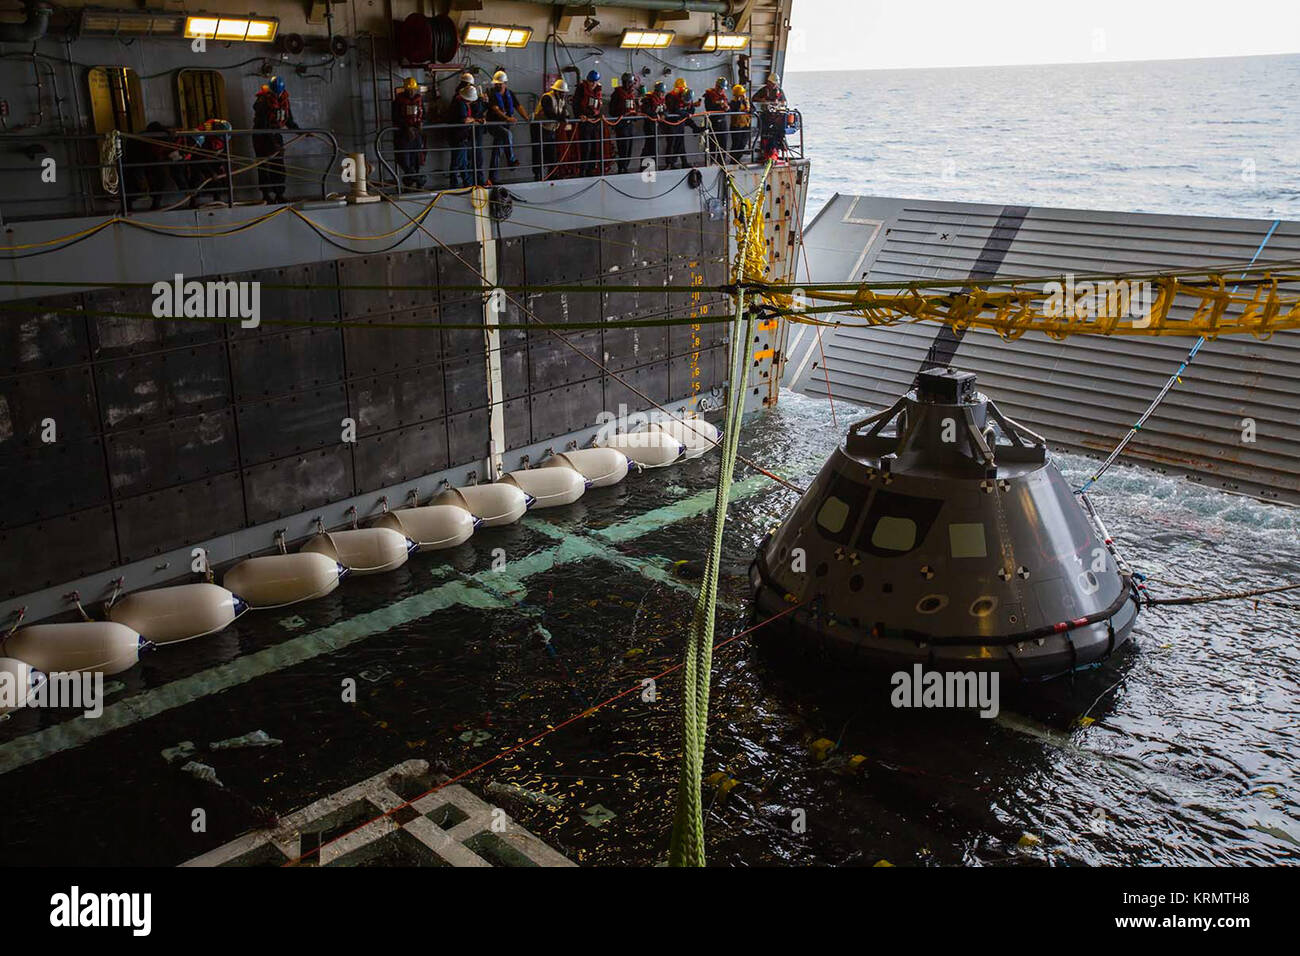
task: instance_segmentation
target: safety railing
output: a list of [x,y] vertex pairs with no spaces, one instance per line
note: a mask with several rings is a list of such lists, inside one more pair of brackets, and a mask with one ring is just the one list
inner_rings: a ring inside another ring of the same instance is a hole
[[[329,198],[346,190],[338,169],[344,153],[333,130],[311,128],[276,130],[235,129],[221,131],[169,130],[164,133],[52,134],[0,133],[0,222],[166,210],[216,203],[222,205]],[[652,118],[637,114],[615,120],[607,117],[550,123],[542,120],[424,125],[417,145],[398,127],[387,126],[375,135],[372,146],[383,173],[372,178],[376,186],[401,192],[482,184],[565,179],[686,166],[759,163],[774,143],[780,156],[793,160],[804,159],[803,124],[799,110],[757,110],[751,113],[701,112],[685,117]]]
[[653,118],[637,114],[621,118],[568,119],[562,122],[539,120],[504,122],[439,123],[422,125],[417,139],[408,128],[386,127],[377,133],[372,146],[384,172],[381,183],[399,192],[564,179],[714,164],[745,164],[761,162],[770,143],[784,159],[804,158],[802,115],[797,110],[783,109],[748,112],[702,112],[683,117]]
[[333,131],[324,129],[253,130],[236,129],[219,131],[177,130],[163,133],[51,134],[0,135],[0,218],[7,222],[69,216],[114,213],[125,215],[146,210],[173,209],[215,202],[226,206],[266,199],[271,201],[327,198],[343,152]]

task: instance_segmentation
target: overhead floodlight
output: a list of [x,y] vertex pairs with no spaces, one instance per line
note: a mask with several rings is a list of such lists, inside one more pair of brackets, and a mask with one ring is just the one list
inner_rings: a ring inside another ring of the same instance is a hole
[[516,49],[526,47],[530,41],[533,32],[531,28],[509,25],[471,23],[465,29],[462,42],[466,45],[487,47],[495,49]]
[[623,31],[620,41],[620,47],[626,49],[663,49],[671,45],[675,37],[675,31],[644,30],[628,28]]
[[701,50],[705,52],[734,51],[744,50],[749,45],[750,39],[749,35],[718,32],[707,34],[703,39]]
[[184,18],[181,14],[156,11],[146,11],[112,10],[93,8],[82,11],[77,32],[81,36],[124,36],[180,37]]
[[214,16],[204,14],[186,17],[184,36],[191,39],[208,39],[231,42],[270,42],[274,40],[278,27],[278,20],[271,18]]

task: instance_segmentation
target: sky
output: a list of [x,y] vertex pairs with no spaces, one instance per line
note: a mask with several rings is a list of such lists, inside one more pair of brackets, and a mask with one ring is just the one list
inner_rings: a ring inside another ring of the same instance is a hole
[[1072,0],[793,0],[787,71],[874,69],[1087,62],[1255,55],[1300,52],[1300,0]]

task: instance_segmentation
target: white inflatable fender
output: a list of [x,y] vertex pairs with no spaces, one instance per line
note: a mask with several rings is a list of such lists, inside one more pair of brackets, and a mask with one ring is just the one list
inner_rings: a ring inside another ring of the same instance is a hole
[[637,431],[612,435],[605,439],[600,446],[617,450],[624,454],[627,458],[644,468],[655,468],[670,465],[682,458],[687,449],[681,441],[652,423],[643,429]]
[[0,652],[48,674],[59,673],[99,672],[107,676],[123,672],[137,663],[142,640],[138,632],[123,624],[110,621],[84,621],[58,624],[38,624],[20,628],[0,644]]
[[541,467],[546,468],[570,467],[579,472],[590,483],[590,487],[604,487],[619,483],[626,477],[629,469],[629,461],[626,455],[617,449],[606,447],[594,447],[568,451],[554,456],[546,460]]
[[576,469],[559,467],[522,470],[508,473],[501,478],[500,482],[514,485],[535,499],[533,507],[539,509],[568,505],[580,499],[591,483]]
[[401,508],[386,512],[373,522],[372,526],[388,528],[398,532],[414,542],[420,551],[442,550],[458,546],[469,539],[482,521],[464,508],[454,505],[429,505],[419,507]]
[[487,484],[475,485],[447,489],[436,495],[430,503],[434,505],[454,505],[463,508],[481,520],[484,527],[500,526],[516,522],[534,503],[527,493],[514,484],[501,482]]
[[706,420],[696,418],[683,420],[671,419],[655,419],[653,424],[682,443],[686,449],[686,458],[692,459],[702,455],[714,447],[720,436],[719,430]]
[[349,570],[352,574],[361,575],[385,573],[403,565],[417,546],[404,533],[388,527],[369,527],[331,532],[321,532],[308,539],[299,549],[299,553],[318,553],[328,556]]
[[348,573],[347,568],[327,555],[311,552],[301,552],[292,554],[279,554],[245,559],[226,571],[221,582],[229,590],[242,596],[252,609],[266,609],[286,606],[329,594],[337,588],[342,577]]
[[40,686],[46,682],[46,675],[41,671],[18,659],[5,657],[0,657],[0,717],[23,707]]
[[113,603],[107,613],[108,619],[136,630],[145,639],[158,645],[180,642],[212,634],[227,627],[248,609],[249,604],[226,588],[210,583],[193,583],[130,593]]

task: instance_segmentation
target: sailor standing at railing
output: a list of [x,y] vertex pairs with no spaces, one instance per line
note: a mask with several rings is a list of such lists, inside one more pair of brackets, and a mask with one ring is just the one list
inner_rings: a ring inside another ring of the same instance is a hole
[[649,157],[652,167],[657,167],[658,159],[658,142],[666,110],[663,81],[657,81],[641,100],[640,111],[643,117],[643,128],[645,140],[641,154],[643,167],[647,166],[645,160]]
[[493,140],[490,162],[489,175],[491,181],[496,183],[502,158],[512,169],[520,165],[515,153],[512,127],[517,121],[516,116],[527,121],[528,115],[508,86],[508,76],[505,71],[498,70],[493,77],[493,83],[487,99],[488,130]]
[[609,106],[609,115],[614,121],[614,134],[616,142],[618,170],[620,174],[629,172],[632,141],[636,133],[634,117],[638,114],[638,86],[634,73],[626,72],[621,75],[619,84],[611,95]]
[[752,135],[752,105],[743,84],[735,84],[732,88],[732,97],[729,104],[729,109],[732,115],[730,125],[730,143],[729,148],[731,161],[744,164],[748,159]]
[[729,101],[727,91],[728,79],[720,76],[713,87],[704,92],[703,103],[706,113],[706,150],[709,160],[721,163],[726,161],[725,151],[728,145],[729,129],[727,113],[729,109]]
[[574,113],[578,123],[578,133],[580,144],[581,176],[599,176],[604,172],[603,105],[603,95],[599,71],[591,70],[580,84],[574,98]]
[[474,105],[479,100],[477,87],[470,83],[461,86],[452,103],[449,120],[454,125],[449,136],[452,148],[450,171],[450,184],[453,189],[473,186],[473,174],[470,169],[475,127],[482,122],[475,114]]
[[764,86],[754,93],[752,99],[759,121],[759,143],[757,161],[764,162],[770,158],[777,158],[786,146],[785,137],[787,100],[780,86],[780,77],[774,73],[768,73]]
[[403,87],[395,95],[392,102],[392,121],[396,129],[394,136],[395,159],[402,174],[402,186],[422,190],[425,186],[425,180],[420,171],[425,159],[425,145],[423,131],[425,112],[423,97],[419,84],[415,77],[407,77]]
[[[285,203],[285,168],[283,160],[284,138],[278,131],[253,135],[254,154],[261,160],[258,166],[259,182],[263,198],[268,203]],[[292,115],[289,95],[282,79],[276,75],[259,91],[255,99],[252,124],[255,129],[277,131],[287,129],[295,130],[299,128]]]
[[558,145],[562,134],[568,131],[569,108],[568,99],[569,88],[567,82],[561,77],[555,80],[548,91],[540,97],[534,116],[541,119],[542,141],[542,164],[541,179],[559,179],[559,171],[556,167],[559,157]]
[[700,101],[695,99],[684,78],[679,77],[675,82],[673,90],[665,97],[665,117],[668,123],[666,157],[668,169],[693,166],[686,153],[685,144],[685,128],[688,127],[697,134],[702,130],[692,118],[695,108],[700,105]]

